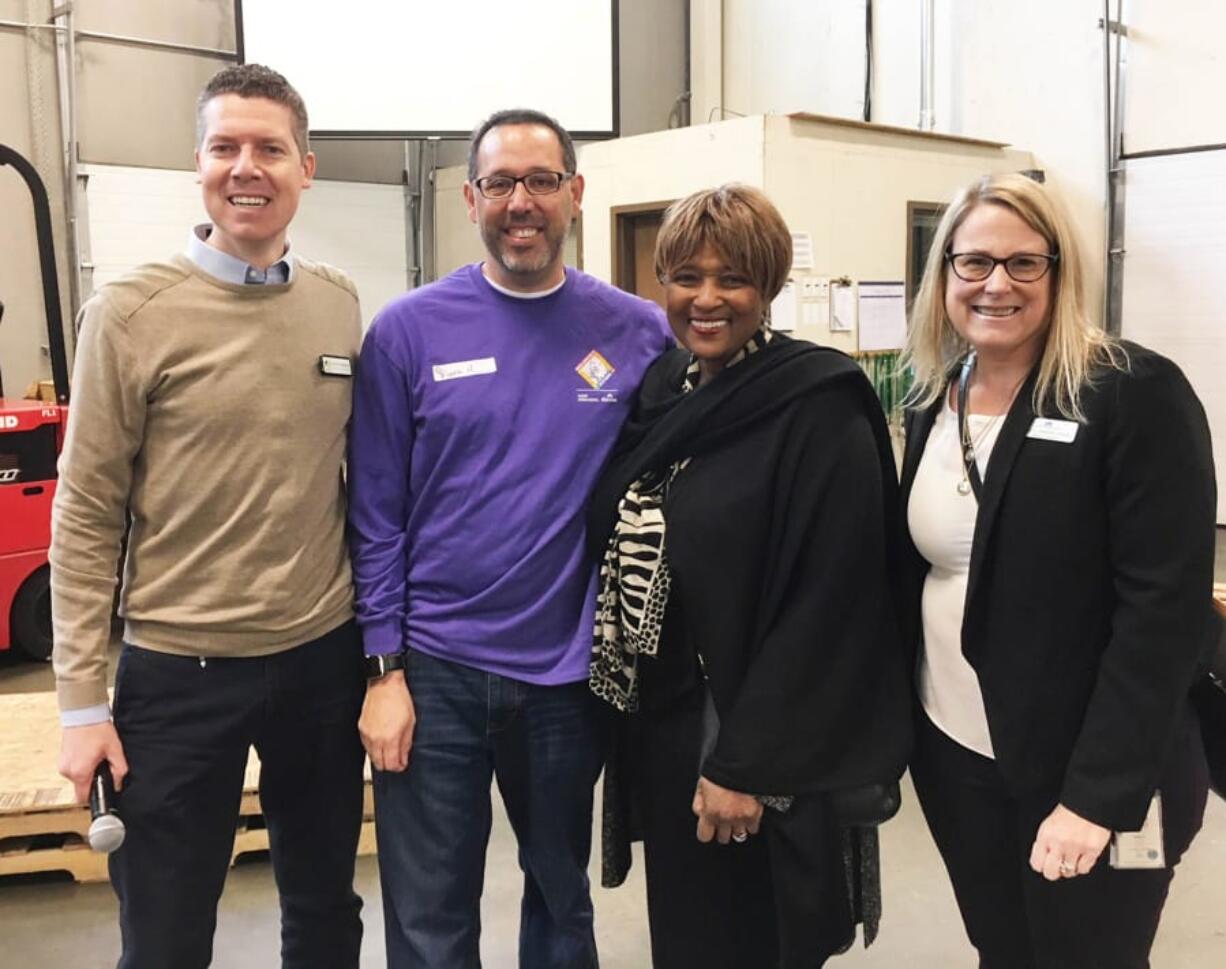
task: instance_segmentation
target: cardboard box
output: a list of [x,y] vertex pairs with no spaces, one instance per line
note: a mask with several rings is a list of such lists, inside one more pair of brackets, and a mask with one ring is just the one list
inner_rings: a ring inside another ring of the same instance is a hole
[[53,380],[40,380],[31,383],[27,388],[23,399],[32,400],[37,400],[45,403],[56,404],[56,396],[54,384]]

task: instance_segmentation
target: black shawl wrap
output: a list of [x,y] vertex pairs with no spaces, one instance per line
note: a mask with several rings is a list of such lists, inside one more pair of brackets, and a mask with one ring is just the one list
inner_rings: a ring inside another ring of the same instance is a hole
[[[768,811],[764,825],[771,854],[785,965],[820,965],[824,956],[850,945],[855,921],[877,921],[866,909],[859,841],[836,827],[821,794],[901,777],[911,743],[910,690],[891,589],[896,576],[897,473],[880,403],[860,368],[843,353],[777,335],[771,343],[688,394],[680,392],[689,353],[671,350],[649,368],[632,413],[592,495],[588,517],[589,553],[600,559],[626,488],[649,470],[661,471],[686,456],[693,459],[674,485],[665,504],[669,550],[688,635],[702,659],[721,730],[701,773],[723,787],[756,794],[796,795],[796,804],[786,815]],[[629,841],[634,835],[624,750],[615,728],[604,788],[604,885],[619,885],[629,867]],[[731,481],[740,494],[753,495],[750,514],[723,514]],[[830,904],[830,891],[848,885],[848,908]]]

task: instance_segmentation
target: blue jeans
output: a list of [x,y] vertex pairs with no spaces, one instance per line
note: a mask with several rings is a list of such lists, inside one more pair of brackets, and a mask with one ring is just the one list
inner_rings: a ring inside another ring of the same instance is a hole
[[407,771],[374,773],[377,834],[389,969],[479,969],[480,902],[491,819],[490,780],[495,777],[519,844],[519,864],[524,873],[519,955],[522,969],[595,969],[597,964],[587,866],[590,853],[593,787],[602,765],[601,712],[585,681],[551,687],[529,684],[410,651],[407,660],[407,678],[415,706],[416,726]]

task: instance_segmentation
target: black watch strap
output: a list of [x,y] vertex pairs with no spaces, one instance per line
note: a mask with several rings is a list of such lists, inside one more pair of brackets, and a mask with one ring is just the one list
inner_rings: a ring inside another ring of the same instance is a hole
[[366,675],[368,680],[380,678],[391,672],[405,669],[405,655],[403,651],[389,654],[365,655]]

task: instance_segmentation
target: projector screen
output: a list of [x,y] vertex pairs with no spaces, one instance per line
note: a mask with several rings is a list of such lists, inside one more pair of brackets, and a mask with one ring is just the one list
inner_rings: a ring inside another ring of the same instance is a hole
[[537,0],[526,6],[495,0],[235,0],[239,60],[265,64],[283,73],[305,98],[313,137],[375,138],[466,137],[484,117],[502,108],[529,107],[551,114],[577,138],[615,137],[618,132],[617,77],[617,0]]

